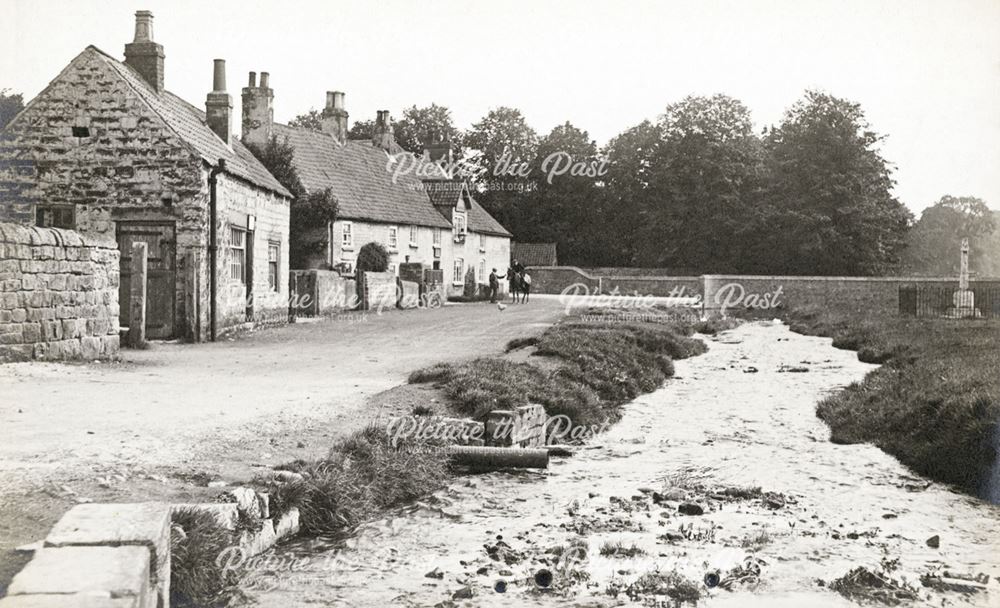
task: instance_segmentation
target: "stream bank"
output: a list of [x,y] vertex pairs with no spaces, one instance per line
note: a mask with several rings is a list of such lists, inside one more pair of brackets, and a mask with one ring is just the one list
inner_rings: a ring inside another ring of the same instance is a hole
[[[828,339],[796,335],[783,326],[756,322],[709,339],[710,351],[698,357],[676,362],[676,376],[661,389],[629,403],[620,422],[573,457],[554,461],[547,473],[498,473],[462,478],[424,500],[361,528],[351,538],[301,540],[262,560],[247,579],[249,594],[263,607],[404,605],[619,605],[637,599],[665,602],[672,596],[656,595],[654,582],[669,574],[691,584],[705,606],[855,605],[829,588],[832,582],[861,566],[902,583],[923,603],[988,606],[1000,595],[1000,509],[915,475],[874,446],[830,444],[828,428],[815,416],[815,403],[875,368],[857,360],[853,352],[834,349]],[[948,574],[990,575],[986,589],[967,594],[921,585],[920,576]],[[531,580],[543,568],[554,575],[550,591],[539,591]],[[730,589],[705,586],[716,571]]]

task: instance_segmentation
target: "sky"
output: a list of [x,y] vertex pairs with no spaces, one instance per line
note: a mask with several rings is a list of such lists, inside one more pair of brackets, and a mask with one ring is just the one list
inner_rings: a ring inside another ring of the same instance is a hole
[[819,89],[860,103],[875,131],[887,136],[881,152],[895,166],[896,196],[916,214],[944,195],[978,196],[1000,210],[1000,0],[751,0],[735,1],[447,0],[319,1],[211,0],[0,0],[0,86],[33,97],[89,43],[121,59],[125,43],[132,40],[135,10],[153,10],[155,40],[165,46],[166,88],[201,107],[211,86],[213,58],[227,59],[228,88],[234,99],[234,125],[239,125],[239,95],[250,71],[270,71],[277,120],[283,122],[312,108],[322,108],[327,90],[344,90],[351,119],[373,119],[377,110],[388,109],[395,117],[411,105],[441,104],[450,108],[457,127],[466,128],[500,105],[518,108],[541,135],[567,120],[587,131],[599,145],[645,119],[655,120],[669,104],[690,95],[728,94],[741,100],[750,108],[758,129],[775,124],[807,88]]

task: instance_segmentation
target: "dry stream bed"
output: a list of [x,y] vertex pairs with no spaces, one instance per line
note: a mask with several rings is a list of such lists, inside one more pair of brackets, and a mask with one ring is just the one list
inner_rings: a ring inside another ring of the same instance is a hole
[[[699,606],[852,606],[864,601],[918,605],[997,606],[1000,602],[1000,508],[916,476],[874,446],[830,444],[828,428],[814,415],[817,401],[874,368],[858,361],[854,352],[833,349],[829,339],[801,336],[778,324],[756,323],[709,338],[709,352],[676,363],[676,375],[664,387],[627,405],[623,420],[566,459],[555,459],[547,472],[496,473],[464,477],[425,500],[365,526],[347,539],[298,541],[260,559],[247,579],[247,592],[262,608],[319,605],[344,606],[549,606],[672,605],[698,597]],[[534,582],[541,569],[552,575],[544,591]],[[860,566],[842,587],[847,595],[835,591],[836,581]]]

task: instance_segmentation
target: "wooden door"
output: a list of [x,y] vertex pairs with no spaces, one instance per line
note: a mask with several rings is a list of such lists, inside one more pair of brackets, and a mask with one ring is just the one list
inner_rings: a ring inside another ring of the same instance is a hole
[[166,339],[175,337],[176,282],[175,278],[176,254],[175,223],[118,222],[116,228],[118,247],[121,255],[119,300],[120,306],[120,324],[128,326],[130,274],[132,243],[145,242],[147,246],[147,280],[146,337],[152,339]]

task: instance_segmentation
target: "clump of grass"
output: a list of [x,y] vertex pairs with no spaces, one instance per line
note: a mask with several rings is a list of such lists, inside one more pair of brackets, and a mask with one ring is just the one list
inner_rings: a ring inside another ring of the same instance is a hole
[[723,331],[733,329],[740,325],[741,321],[733,317],[714,317],[693,324],[694,331],[698,333],[714,336]]
[[632,558],[638,556],[646,555],[646,551],[634,543],[627,545],[621,542],[608,542],[603,543],[599,551],[600,555],[610,557]]
[[916,590],[902,582],[897,581],[884,572],[875,572],[860,565],[843,576],[831,582],[829,587],[849,600],[860,602],[876,602],[888,605],[897,605],[903,602],[909,602],[918,599]]
[[744,537],[741,542],[741,547],[752,551],[756,551],[769,544],[773,541],[772,535],[766,530],[760,530]]
[[413,416],[428,416],[433,414],[433,408],[429,406],[421,404],[416,404],[418,405],[414,405],[411,411]]
[[449,476],[447,458],[443,452],[428,444],[402,441],[393,445],[387,432],[383,428],[373,426],[353,434],[335,444],[326,459],[306,465],[299,470],[305,480],[283,485],[277,492],[283,504],[298,507],[300,514],[300,523],[304,533],[316,535],[337,533],[352,527],[389,508],[410,502],[443,487]]
[[614,597],[623,592],[633,601],[641,601],[646,605],[666,605],[650,596],[666,596],[671,600],[673,606],[680,606],[685,603],[696,605],[701,598],[700,585],[675,571],[664,572],[654,571],[645,574],[623,589],[618,585],[613,583],[607,590],[608,594]]
[[432,366],[410,374],[410,383],[436,382],[443,388],[451,403],[460,413],[478,418],[496,409],[507,409],[530,403],[542,404],[549,416],[566,415],[574,425],[593,425],[618,418],[620,405],[642,394],[656,389],[674,373],[672,360],[704,353],[705,347],[701,341],[691,338],[692,328],[686,325],[658,323],[586,323],[570,320],[551,327],[539,337],[511,340],[508,350],[530,345],[538,346],[534,355],[549,357],[561,363],[555,369],[545,370],[533,364],[497,358],[482,358],[461,364]]
[[1000,420],[1000,363],[1000,322],[890,317],[863,317],[811,310],[793,316],[792,329],[804,334],[833,336],[835,346],[858,350],[859,360],[884,364],[856,383],[819,403],[816,414],[831,427],[831,440],[838,443],[873,443],[919,473],[942,482],[954,484],[968,492],[987,496],[984,485],[998,453],[991,440]]
[[210,512],[187,508],[175,510],[172,515],[171,574],[171,606],[175,608],[196,608],[224,606],[239,595],[239,583],[244,573],[238,568],[226,568],[227,560],[217,559],[227,550],[238,545],[238,539],[233,532],[220,525],[215,515]]

